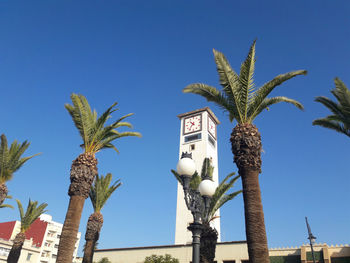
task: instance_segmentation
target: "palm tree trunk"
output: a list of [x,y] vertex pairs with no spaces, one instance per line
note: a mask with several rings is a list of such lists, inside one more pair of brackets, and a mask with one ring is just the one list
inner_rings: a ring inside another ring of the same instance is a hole
[[259,182],[259,175],[261,171],[261,155],[262,147],[260,134],[257,128],[252,124],[238,124],[233,130],[231,136],[232,151],[234,155],[234,161],[239,169],[239,173],[242,179],[243,197],[244,201],[245,219],[247,244],[250,263],[270,263],[268,249],[263,210]]
[[62,230],[58,249],[57,258],[57,263],[72,263],[73,254],[75,249],[75,243],[76,243],[79,226],[82,212],[85,200],[85,198],[81,196],[71,196],[68,209]]
[[100,212],[96,212],[92,214],[91,214],[88,220],[85,238],[86,241],[84,251],[83,263],[92,263],[96,242],[98,241],[100,233],[103,223],[103,217],[101,213]]
[[3,204],[4,201],[8,193],[8,190],[6,185],[4,184],[6,183],[2,183],[1,185],[0,183],[0,205]]
[[17,263],[19,259],[21,253],[22,247],[24,243],[25,239],[25,234],[23,233],[18,233],[15,238],[13,244],[13,245],[9,253],[7,260],[8,263]]
[[201,234],[200,243],[200,263],[213,263],[215,257],[216,247],[218,235],[217,231],[215,229],[211,228],[209,224],[204,224],[203,227],[204,227]]
[[85,263],[92,262],[94,249],[94,244],[97,243],[93,241],[95,240],[86,240],[85,246],[84,248],[84,252],[83,261],[81,262]]
[[242,183],[244,204],[245,216],[246,233],[248,248],[248,252],[251,263],[266,263],[270,262],[267,241],[263,209],[262,205],[260,188],[259,183],[259,172],[255,170],[249,169],[240,169],[240,174],[242,178]]
[[78,231],[82,212],[85,200],[88,196],[92,183],[97,173],[97,161],[93,154],[87,153],[83,153],[74,160],[71,167],[70,178],[71,182],[68,193],[70,197],[70,200],[66,216],[61,235],[57,255],[57,263],[71,263],[72,261]]

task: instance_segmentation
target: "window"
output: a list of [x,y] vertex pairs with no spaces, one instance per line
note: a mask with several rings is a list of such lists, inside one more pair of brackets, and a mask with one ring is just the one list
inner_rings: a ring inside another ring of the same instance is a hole
[[54,248],[58,248],[58,244],[56,244],[55,243]]
[[194,141],[192,140],[197,140],[201,139],[201,133],[196,133],[198,134],[190,135],[185,137],[185,142]]
[[209,134],[208,137],[208,141],[213,145],[211,146],[215,147],[215,141]]
[[235,263],[235,260],[223,260],[223,263]]
[[190,151],[194,151],[195,149],[195,144],[191,144],[190,147]]
[[27,256],[26,261],[30,261],[32,254],[33,253],[28,253]]

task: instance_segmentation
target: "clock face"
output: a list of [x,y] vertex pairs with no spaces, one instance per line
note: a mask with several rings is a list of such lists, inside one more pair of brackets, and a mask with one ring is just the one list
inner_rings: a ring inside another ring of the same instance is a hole
[[214,121],[209,117],[208,118],[208,130],[213,137],[216,138],[216,125]]
[[184,134],[192,133],[193,132],[200,131],[202,127],[201,115],[195,115],[197,116],[192,116],[184,119]]

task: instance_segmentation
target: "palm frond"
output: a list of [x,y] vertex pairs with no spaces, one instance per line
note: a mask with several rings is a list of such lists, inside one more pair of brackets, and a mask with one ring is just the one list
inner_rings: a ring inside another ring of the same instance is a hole
[[20,214],[21,224],[21,232],[24,233],[28,230],[31,224],[42,214],[46,212],[45,208],[47,207],[47,203],[43,203],[38,206],[38,202],[36,201],[31,201],[30,198],[28,204],[25,214],[23,208],[23,207],[20,201],[16,199],[16,200]]
[[219,81],[230,103],[231,104],[235,105],[235,112],[238,114],[234,117],[239,121],[242,120],[242,109],[239,104],[240,98],[240,90],[241,88],[239,78],[237,74],[232,68],[223,53],[220,52],[213,49],[215,62],[217,67],[217,71],[219,76]]
[[201,178],[202,180],[207,177],[209,177],[211,180],[212,178],[214,168],[211,164],[211,160],[209,158],[205,158],[203,161],[201,173]]
[[249,100],[250,100],[254,91],[255,86],[253,76],[254,78],[255,60],[256,62],[255,55],[255,48],[256,42],[255,39],[253,43],[251,46],[247,57],[245,61],[242,63],[240,71],[239,80],[240,83],[239,98],[240,107],[239,107],[242,111],[243,119],[244,123],[247,119],[247,113],[249,104]]
[[94,209],[94,212],[100,212],[101,210],[115,190],[123,184],[119,180],[115,181],[111,186],[112,176],[112,175],[113,174],[109,173],[105,176],[101,175],[102,176],[96,176],[94,184],[91,187],[89,195],[92,204]]
[[340,104],[338,104],[330,99],[326,97],[322,96],[319,96],[315,98],[315,101],[320,103],[324,105],[327,108],[334,114],[340,116],[345,117],[345,116]]
[[349,90],[346,86],[339,78],[335,78],[334,83],[335,81],[335,88],[331,91],[332,93],[336,98],[338,100],[343,112],[347,115],[349,116],[350,114],[350,92]]
[[208,222],[212,221],[215,215],[215,212],[220,208],[227,202],[233,199],[243,191],[241,190],[234,192],[230,194],[224,195],[220,198],[212,209],[211,211],[210,209],[211,214],[210,212],[208,219]]
[[89,143],[91,139],[91,132],[94,126],[93,124],[94,120],[94,115],[91,111],[91,109],[86,99],[83,95],[71,93],[71,98],[73,105],[67,104],[65,104],[65,107],[71,116],[73,121],[81,136],[82,137],[85,148],[86,149],[88,149]]
[[317,119],[312,122],[313,125],[317,125],[322,127],[331,129],[344,134],[350,137],[350,130],[346,128],[339,122],[338,122],[331,120],[327,117],[325,118]]
[[[260,106],[275,87],[292,78],[299,75],[307,75],[307,70],[299,70],[279,75],[256,90],[255,89],[254,79],[255,61],[255,49],[256,41],[254,41],[250,48],[250,50],[247,57],[241,66],[240,75],[238,76],[231,67],[228,61],[221,52],[214,50],[215,61],[219,75],[219,81],[223,88],[222,92],[213,87],[200,83],[188,85],[182,92],[197,94],[216,104],[220,107],[229,112],[229,118],[231,122],[236,119],[238,123],[251,123],[256,116],[260,113],[262,108]],[[296,105],[300,103],[293,103]]]
[[183,184],[183,183],[180,176],[177,172],[178,171],[173,170],[172,168],[171,171],[174,176],[181,185]]
[[320,102],[334,114],[326,117],[314,120],[312,124],[321,126],[327,128],[331,129],[344,134],[350,137],[350,91],[346,86],[339,78],[335,78],[334,83],[335,81],[335,88],[331,90],[332,94],[337,98],[337,102],[333,101],[327,97],[321,96],[315,98],[315,102]]
[[183,90],[184,93],[190,93],[197,94],[207,99],[207,101],[212,102],[216,104],[225,111],[229,113],[231,122],[235,119],[239,120],[240,119],[240,115],[237,109],[237,107],[235,103],[229,100],[229,98],[214,87],[205,84],[199,83],[194,83],[196,84],[191,84],[185,87]]
[[15,172],[23,166],[23,164],[32,158],[40,154],[40,153],[31,156],[25,157],[21,157],[28,148],[30,144],[29,142],[25,141],[21,144],[16,140],[14,140],[9,149],[6,137],[3,133],[1,136],[0,153],[0,183],[3,183],[11,179],[12,179],[13,173]]
[[9,208],[13,209],[14,207],[12,205],[6,204],[2,204],[1,203],[0,208]]
[[132,113],[123,116],[113,123],[107,126],[106,122],[111,118],[111,114],[117,110],[115,107],[117,103],[113,103],[101,116],[97,118],[97,114],[95,110],[93,112],[87,100],[83,95],[78,95],[73,93],[71,97],[73,105],[67,104],[65,106],[69,113],[83,140],[85,152],[95,153],[102,149],[108,148],[112,148],[118,152],[117,148],[111,142],[121,137],[132,136],[136,136],[140,138],[141,134],[136,132],[128,132],[120,133],[115,129],[122,127],[132,128],[131,123],[121,121],[132,115]]
[[201,184],[202,179],[197,172],[197,171],[192,175],[190,183],[190,188],[194,190],[197,190],[199,186],[200,182]]
[[[199,175],[197,171],[195,171],[191,178],[189,187],[194,190],[198,189],[198,187],[201,181],[201,177]],[[171,171],[174,176],[181,185],[183,185],[183,182],[181,178],[180,174],[178,174],[176,170],[171,169]]]
[[294,71],[283,74],[277,76],[272,80],[268,82],[261,87],[257,90],[255,92],[248,109],[248,118],[251,123],[258,114],[256,112],[261,108],[260,106],[267,97],[274,89],[275,88],[280,85],[284,82],[299,75],[306,75],[308,71],[304,70],[297,70],[299,71]]
[[234,177],[235,173],[229,173],[219,185],[211,199],[209,208],[208,213],[208,214],[204,216],[207,222],[210,222],[213,217],[214,217],[217,210],[222,207],[223,204],[232,199],[242,191],[238,191],[230,194],[227,194],[228,191],[234,187],[234,183],[241,177],[239,175]]
[[266,98],[263,101],[255,111],[254,114],[249,117],[249,122],[250,122],[256,118],[264,109],[266,109],[268,110],[271,105],[283,102],[289,103],[295,106],[299,109],[302,110],[304,109],[303,105],[299,102],[293,99],[288,98],[283,96],[276,96],[278,97]]

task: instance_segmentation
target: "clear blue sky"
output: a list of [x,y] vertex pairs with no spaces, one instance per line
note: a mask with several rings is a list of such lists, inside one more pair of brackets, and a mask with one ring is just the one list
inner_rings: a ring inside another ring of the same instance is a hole
[[[325,116],[330,112],[314,101],[315,96],[324,95],[332,98],[333,79],[337,76],[350,86],[350,2],[344,1],[172,1],[65,1],[30,1],[0,0],[0,112],[1,133],[5,133],[10,141],[27,139],[32,143],[26,155],[42,152],[42,155],[27,162],[8,184],[10,194],[27,204],[28,198],[48,203],[49,212],[56,221],[63,222],[68,204],[69,171],[71,163],[81,152],[79,135],[64,107],[72,92],[84,94],[99,114],[116,100],[120,109],[113,118],[132,112],[136,114],[128,120],[134,125],[134,130],[143,133],[143,138],[126,138],[116,142],[120,155],[111,150],[98,153],[99,172],[103,174],[110,172],[124,183],[102,210],[105,220],[98,248],[108,248],[174,244],[176,201],[176,182],[169,170],[175,168],[178,159],[180,123],[175,115],[210,105],[222,124],[218,128],[219,170],[220,178],[237,169],[233,162],[228,137],[234,125],[222,111],[199,96],[181,93],[183,87],[194,82],[202,82],[219,87],[212,49],[222,50],[237,72],[253,40],[257,38],[257,58],[255,80],[258,87],[278,74],[299,69],[307,69],[309,74],[291,80],[276,89],[272,95],[284,95],[300,101],[306,107],[304,112],[286,104],[275,105],[256,119],[255,123],[261,131],[263,144],[261,187],[269,247],[298,246],[308,241],[304,217],[308,216],[312,230],[318,242],[332,244],[349,243],[350,230],[349,159],[349,138],[335,132],[311,125],[313,119]],[[243,202],[240,196],[221,210],[222,241],[245,240]],[[1,210],[0,222],[19,219],[18,210]],[[84,236],[87,219],[93,208],[88,199],[82,217],[80,230]]]

